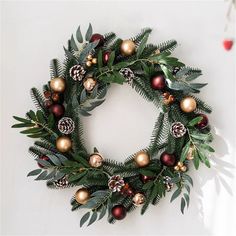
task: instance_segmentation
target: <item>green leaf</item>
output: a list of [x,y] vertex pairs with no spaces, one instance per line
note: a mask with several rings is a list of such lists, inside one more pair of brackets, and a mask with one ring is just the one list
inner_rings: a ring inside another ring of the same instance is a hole
[[215,152],[215,150],[210,146],[206,144],[202,144],[200,145],[201,147],[202,148],[210,152]]
[[196,170],[199,168],[199,157],[198,152],[194,151],[194,156],[193,160],[194,166]]
[[97,211],[94,211],[87,226],[91,225],[92,224],[96,221],[97,217],[98,216]]
[[187,205],[187,207],[189,207],[189,203],[190,199],[188,194],[186,193],[184,193],[184,197],[186,201]]
[[90,166],[87,160],[84,159],[84,158],[77,154],[76,153],[73,157],[76,161],[80,162],[84,167],[90,167]]
[[103,55],[102,50],[99,50],[98,54],[97,58],[98,56],[98,67],[99,69],[103,67]]
[[85,37],[86,41],[89,41],[91,38],[93,31],[91,23],[89,23],[89,26],[86,33]]
[[37,174],[41,173],[42,169],[36,169],[28,173],[27,177],[32,176],[39,175]]
[[179,187],[173,194],[170,201],[171,202],[177,198],[181,193],[181,189]]
[[193,187],[193,182],[192,178],[188,175],[186,174],[181,175],[183,176],[185,180],[187,180]]
[[31,120],[22,118],[21,117],[13,116],[14,119],[23,123],[31,123]]
[[61,166],[61,163],[59,159],[56,155],[49,154],[47,155],[52,162],[57,166]]
[[47,175],[47,171],[46,170],[44,171],[39,175],[38,176],[35,180],[44,180]]
[[210,168],[210,163],[208,159],[205,154],[198,150],[198,154],[200,159],[204,162],[207,167]]
[[40,164],[45,167],[51,167],[52,166],[48,161],[41,159],[36,159],[36,161]]
[[116,52],[112,51],[109,57],[108,63],[107,64],[108,68],[110,68],[111,69],[114,62],[115,57],[115,53]]
[[139,170],[140,174],[144,175],[145,176],[155,176],[155,173],[153,171],[146,169],[142,169],[140,168]]
[[190,193],[190,189],[189,185],[184,185],[188,193],[189,195]]
[[71,36],[71,41],[70,39],[72,49],[75,51],[78,51],[78,47],[77,46],[74,38],[72,34]]
[[199,116],[191,120],[188,124],[188,126],[192,127],[196,125],[197,124],[202,121],[203,117],[201,116]]
[[150,189],[153,185],[154,184],[153,181],[148,181],[150,182],[145,183],[142,188],[144,190]]
[[48,118],[48,127],[51,128],[53,127],[55,120],[54,119],[54,115],[52,114],[50,114]]
[[19,123],[21,124],[16,124],[11,127],[14,128],[18,128],[31,127],[35,126],[35,124],[33,123]]
[[79,43],[83,43],[83,37],[81,31],[80,26],[79,26],[76,32],[76,37]]
[[181,201],[181,210],[182,214],[184,214],[184,210],[186,205],[185,200],[182,196]]
[[37,110],[36,114],[37,118],[37,119],[41,124],[45,124],[46,122],[46,121],[44,117],[43,112],[41,110]]
[[206,86],[208,83],[190,83],[190,86],[195,89],[200,89]]
[[186,77],[185,80],[187,81],[191,81],[195,79],[201,75],[203,74],[201,72],[197,72],[197,73],[192,74]]
[[90,212],[86,212],[88,213],[84,214],[80,221],[80,227],[82,227],[84,223],[88,220],[90,216]]
[[182,150],[181,155],[180,162],[184,162],[187,157],[188,152],[190,147],[190,140],[184,147]]
[[87,174],[87,171],[83,171],[82,173],[74,175],[69,177],[68,180],[70,183],[73,182],[75,182],[79,180]]
[[137,50],[137,58],[139,58],[143,51],[147,42],[149,35],[149,33],[146,33],[141,42]]
[[102,219],[105,215],[106,213],[107,207],[108,206],[104,205],[101,210],[101,212],[99,216],[98,220]]
[[20,133],[25,134],[31,134],[38,133],[44,129],[42,128],[35,127],[33,128],[28,129],[21,131],[20,132]]
[[58,180],[64,177],[65,175],[65,173],[59,172],[58,171],[54,177],[54,180]]

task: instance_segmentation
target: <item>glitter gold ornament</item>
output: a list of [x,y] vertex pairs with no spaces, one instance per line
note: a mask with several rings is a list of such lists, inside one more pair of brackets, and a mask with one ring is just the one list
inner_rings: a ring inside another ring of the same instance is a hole
[[71,149],[72,145],[71,139],[69,137],[65,136],[61,136],[57,138],[56,143],[56,147],[58,151],[63,152],[61,153],[67,152]]
[[150,158],[149,154],[145,151],[141,151],[139,152],[138,152],[134,158],[134,160],[138,167],[143,167],[147,166],[150,162]]
[[83,83],[84,88],[89,92],[91,92],[94,88],[96,86],[97,82],[94,78],[90,77],[87,77]]
[[61,93],[64,92],[65,88],[66,88],[66,84],[64,79],[59,77],[55,78],[53,78],[50,82],[50,88],[55,92]]
[[181,110],[187,113],[193,112],[196,109],[197,105],[196,100],[192,97],[188,96],[184,98],[180,101],[180,106]]
[[129,56],[132,55],[135,51],[135,43],[131,40],[123,40],[123,42],[122,42],[120,47],[121,53],[121,54],[125,56]]
[[75,200],[79,203],[83,205],[86,204],[90,197],[90,195],[89,191],[85,188],[82,188],[78,190],[75,194]]
[[133,204],[136,206],[141,206],[145,201],[145,196],[141,193],[136,193],[133,198],[132,201],[133,199]]
[[95,153],[91,155],[89,159],[89,163],[91,167],[97,168],[101,166],[102,166],[103,161],[103,157],[98,153]]

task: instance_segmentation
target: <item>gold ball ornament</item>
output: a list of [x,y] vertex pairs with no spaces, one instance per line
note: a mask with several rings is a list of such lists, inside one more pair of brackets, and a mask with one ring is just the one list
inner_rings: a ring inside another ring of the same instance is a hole
[[50,82],[50,88],[55,92],[60,93],[64,92],[65,88],[66,88],[66,84],[64,79],[63,78],[57,77],[58,78],[53,78]]
[[95,153],[91,155],[89,159],[89,163],[91,167],[97,168],[101,166],[102,166],[103,162],[103,158],[99,153]]
[[181,110],[187,113],[193,112],[196,109],[197,105],[196,100],[193,98],[189,96],[184,98],[180,101],[180,106]]
[[84,88],[89,92],[92,91],[95,86],[96,86],[97,82],[94,78],[90,77],[89,77],[87,78],[86,78],[83,84]]
[[142,206],[140,205],[144,204],[145,200],[145,196],[144,195],[140,193],[136,193],[133,198],[132,201],[133,199],[133,204],[136,206]]
[[78,190],[77,191],[75,194],[75,200],[79,203],[83,205],[87,203],[87,202],[90,198],[90,194],[88,190],[86,188],[82,188]]
[[143,167],[147,166],[150,162],[150,158],[149,154],[145,151],[141,151],[139,152],[138,152],[134,158],[134,160],[138,167]]
[[71,139],[69,137],[65,136],[61,136],[57,138],[56,143],[56,147],[58,151],[63,152],[61,153],[67,152],[71,149],[72,145]]
[[131,40],[123,40],[123,42],[121,44],[120,48],[121,54],[125,56],[129,56],[133,54],[135,51],[135,43]]

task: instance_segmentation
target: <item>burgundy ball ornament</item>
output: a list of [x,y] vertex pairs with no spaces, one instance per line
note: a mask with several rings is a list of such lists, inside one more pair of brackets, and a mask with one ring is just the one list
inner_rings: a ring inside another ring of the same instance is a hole
[[106,64],[107,64],[110,57],[110,52],[104,52],[103,55],[103,63]]
[[160,160],[162,164],[169,167],[173,167],[175,165],[176,161],[176,156],[174,154],[170,154],[166,152],[163,152],[160,157]]
[[[49,157],[45,155],[41,156],[38,158],[41,160],[50,161]],[[42,164],[38,162],[38,166],[41,168],[46,168],[46,167],[42,165]]]
[[140,175],[140,180],[144,183],[146,183],[154,179],[154,178],[155,177],[151,176]]
[[127,212],[126,208],[122,205],[117,205],[113,207],[111,211],[112,216],[117,220],[121,220],[124,219],[127,213]]
[[50,106],[50,112],[53,113],[56,118],[59,118],[63,116],[65,111],[65,109],[63,105],[59,104],[54,104]]
[[90,41],[91,42],[99,41],[98,46],[97,44],[96,48],[99,47],[103,46],[104,44],[104,39],[103,35],[96,33],[92,35]]
[[166,85],[166,81],[164,75],[160,74],[158,75],[157,75],[151,78],[151,87],[155,90],[160,90],[164,89]]
[[203,129],[207,127],[209,122],[208,117],[204,114],[198,114],[198,116],[202,117],[202,120],[197,123],[196,127],[200,129]]

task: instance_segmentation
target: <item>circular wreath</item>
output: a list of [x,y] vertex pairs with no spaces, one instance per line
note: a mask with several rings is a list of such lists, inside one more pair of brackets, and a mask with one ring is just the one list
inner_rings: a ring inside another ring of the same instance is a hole
[[[208,158],[213,149],[209,144],[212,140],[207,116],[203,113],[210,113],[211,109],[207,104],[194,96],[193,93],[198,93],[206,84],[192,82],[202,74],[200,70],[186,66],[176,58],[171,56],[171,51],[178,45],[174,39],[157,45],[147,43],[151,28],[145,28],[136,36],[126,40],[120,39],[112,32],[103,35],[96,33],[94,34],[90,23],[84,40],[79,26],[75,35],[68,42],[68,46],[65,50],[65,59],[62,65],[57,59],[53,59],[50,64],[51,80],[43,88],[43,94],[35,88],[31,88],[31,96],[37,108],[36,112],[31,110],[26,113],[26,118],[14,117],[19,123],[12,126],[16,128],[27,128],[20,132],[31,138],[39,138],[29,150],[36,158],[39,168],[30,172],[27,176],[37,176],[34,180],[46,180],[49,188],[61,188],[77,186],[77,190],[71,200],[72,210],[84,208],[88,209],[87,213],[81,218],[80,227],[87,221],[89,225],[107,215],[110,223],[123,219],[125,215],[140,206],[143,215],[150,204],[156,205],[168,192],[175,188],[171,197],[171,202],[180,196],[181,200],[181,213],[189,204],[190,188],[193,184],[192,178],[186,173],[193,165],[197,170],[201,162],[210,167]],[[161,111],[155,125],[149,146],[141,149],[131,155],[122,163],[106,158],[96,149],[91,153],[86,150],[82,138],[81,116],[90,116],[93,109],[104,102],[106,93],[112,83],[122,84],[127,83],[146,99],[154,104]]]

